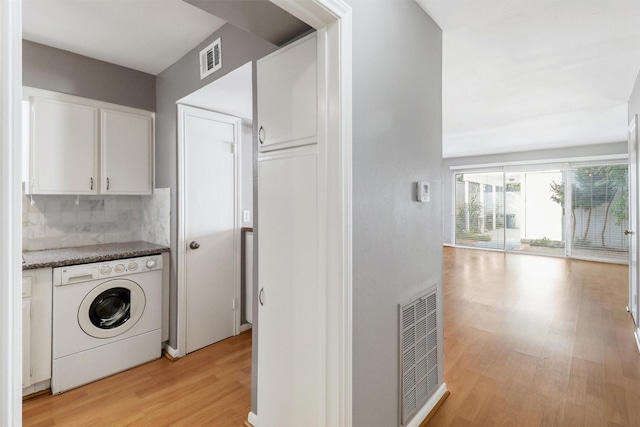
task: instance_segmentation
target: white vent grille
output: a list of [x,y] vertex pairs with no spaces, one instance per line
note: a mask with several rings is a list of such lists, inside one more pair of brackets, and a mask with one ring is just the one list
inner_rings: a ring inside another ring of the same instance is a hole
[[400,389],[402,393],[401,399],[402,417],[402,424],[405,425],[422,406],[439,385],[438,346],[437,293],[434,289],[408,304],[400,307],[400,337],[401,382]]
[[201,80],[216,71],[222,67],[221,54],[221,42],[219,37],[211,44],[204,49],[200,51],[200,70]]

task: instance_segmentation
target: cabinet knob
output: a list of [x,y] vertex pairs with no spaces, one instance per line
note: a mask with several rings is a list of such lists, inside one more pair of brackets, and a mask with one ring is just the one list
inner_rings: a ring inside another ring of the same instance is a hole
[[634,232],[630,230],[625,230],[624,233],[625,235],[629,235],[634,234]]
[[266,136],[266,133],[263,126],[260,126],[258,134],[260,144],[263,144],[265,140]]
[[261,288],[259,292],[258,298],[259,300],[260,305],[264,306],[264,302],[263,298],[264,294],[264,288]]
[[92,176],[90,179],[90,190],[93,190],[94,185],[94,181]]
[[189,247],[194,250],[198,249],[200,246],[200,244],[196,241],[192,241],[191,243],[190,241]]
[[107,176],[106,183],[106,190],[109,190],[110,188],[110,180]]

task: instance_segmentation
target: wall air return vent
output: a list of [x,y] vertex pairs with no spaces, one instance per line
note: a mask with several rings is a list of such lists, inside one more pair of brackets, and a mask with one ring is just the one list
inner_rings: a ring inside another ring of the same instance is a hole
[[201,80],[208,76],[222,67],[221,54],[221,42],[219,37],[212,43],[208,46],[200,51],[200,70]]
[[401,424],[405,426],[428,399],[440,386],[439,371],[438,312],[437,286],[406,305],[399,305],[400,359],[401,370],[400,374],[401,408]]

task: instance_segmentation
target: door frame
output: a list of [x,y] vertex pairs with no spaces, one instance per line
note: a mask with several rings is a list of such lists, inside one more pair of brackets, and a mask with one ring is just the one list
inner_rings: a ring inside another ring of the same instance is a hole
[[[344,0],[269,0],[274,4],[316,29],[318,37],[318,238],[318,302],[320,333],[319,348],[323,349],[319,359],[319,374],[318,425],[347,426],[352,425],[352,9]],[[249,413],[249,421],[255,427],[259,427],[259,406],[258,413]],[[254,337],[259,335],[259,319],[254,319]],[[254,224],[255,238],[259,239],[259,222]],[[259,368],[259,353],[257,357]]]
[[187,301],[186,262],[187,250],[186,227],[186,183],[185,150],[186,146],[185,133],[185,117],[190,113],[200,111],[219,117],[234,126],[234,246],[233,250],[234,262],[234,300],[233,307],[234,315],[233,334],[236,335],[240,333],[241,312],[240,307],[241,294],[240,271],[241,248],[240,241],[240,197],[239,192],[241,187],[240,180],[241,175],[239,161],[241,146],[240,140],[241,136],[241,119],[236,117],[204,109],[177,103],[178,139],[177,155],[178,165],[177,175],[178,209],[177,275],[177,357],[182,357],[186,355],[187,315]]
[[0,39],[1,43],[0,64],[0,254],[0,427],[20,426],[22,422],[21,404],[22,378],[22,310],[21,273],[21,113],[22,87],[22,52],[21,48],[22,19],[21,0],[2,0],[0,4]]
[[[640,293],[640,284],[638,264],[638,260],[634,258],[640,249],[640,238],[638,226],[638,189],[639,185],[638,176],[638,116],[636,113],[633,117],[628,127],[628,152],[629,156],[628,161],[628,188],[630,196],[629,201],[629,213],[628,230],[631,230],[629,249],[629,296],[628,309],[634,323],[634,333],[639,350],[640,350],[640,326],[639,322],[640,310],[640,304],[637,303],[638,293]],[[631,246],[635,247],[636,254],[634,254]],[[636,244],[631,245],[631,241]]]

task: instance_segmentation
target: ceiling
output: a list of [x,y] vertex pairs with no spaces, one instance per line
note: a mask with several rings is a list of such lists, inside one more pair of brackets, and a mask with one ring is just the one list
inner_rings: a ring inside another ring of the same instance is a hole
[[[640,66],[640,0],[416,0],[443,30],[443,157],[456,157],[625,141],[627,126],[627,102]],[[280,45],[287,37],[285,27],[291,24],[297,33],[306,30],[295,18],[288,24],[280,23],[277,32],[258,24],[288,17],[271,15],[275,6],[267,0],[188,0],[198,8],[181,0],[23,0],[23,34],[26,39],[156,75],[172,64],[226,22],[211,13]]]
[[23,38],[35,42],[156,75],[174,63],[224,24],[223,20],[180,0],[23,0]]
[[227,22],[252,33],[276,45],[280,45],[310,30],[308,25],[286,12],[268,0],[56,0],[23,0],[23,38],[35,42],[156,75],[174,63]]
[[627,132],[627,103],[640,67],[640,1],[631,0],[416,0],[443,30],[443,157],[456,157],[625,141]]
[[253,118],[252,72],[252,64],[249,62],[212,82],[200,89],[179,100],[178,103],[206,109],[250,120]]

